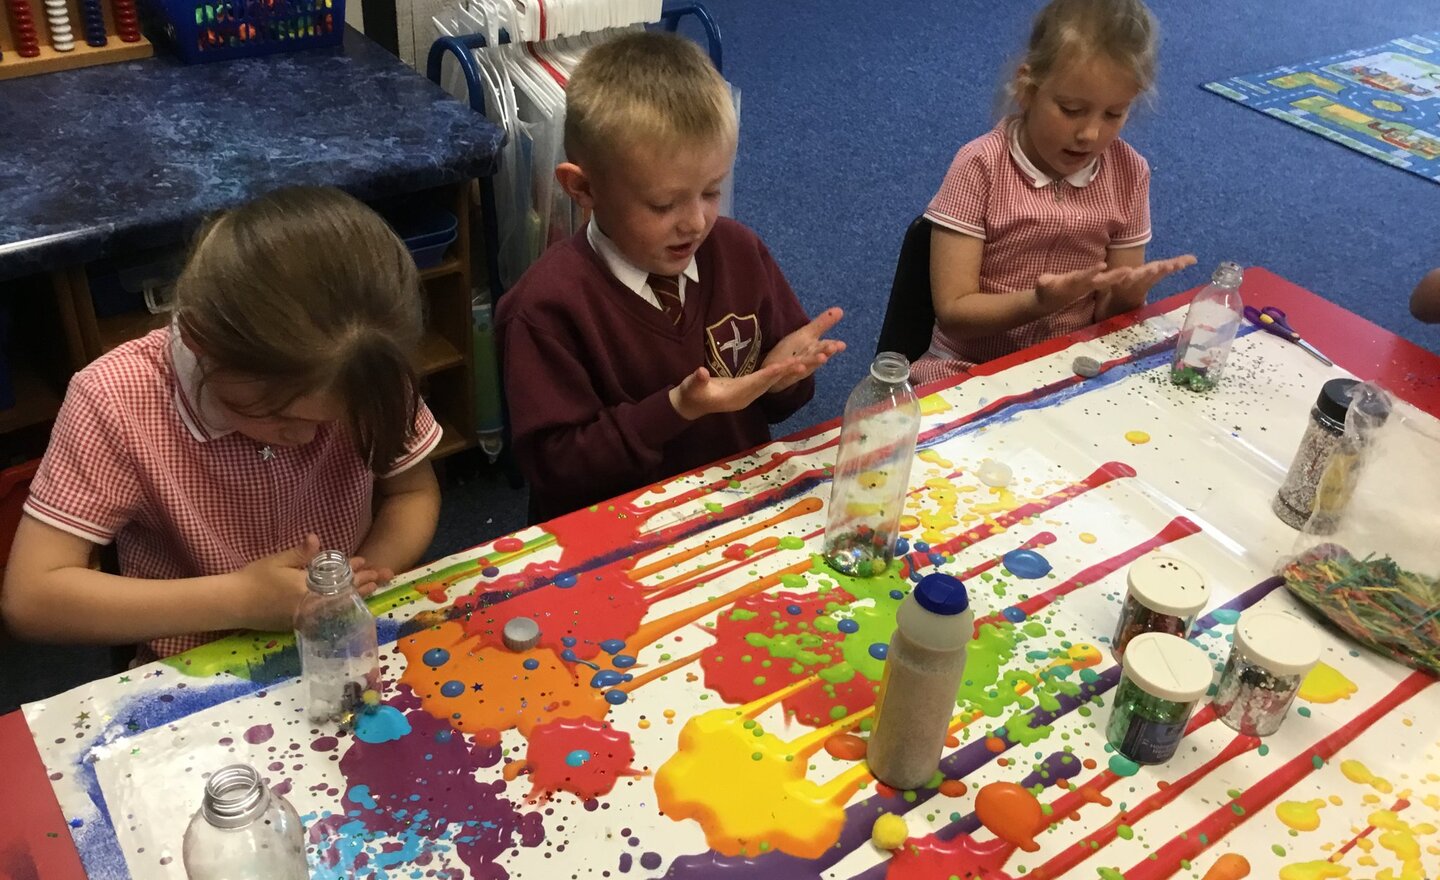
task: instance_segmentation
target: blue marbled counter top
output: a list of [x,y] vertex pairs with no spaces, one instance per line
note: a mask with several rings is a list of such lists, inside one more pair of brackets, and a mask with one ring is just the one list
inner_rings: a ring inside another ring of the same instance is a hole
[[453,183],[492,172],[504,132],[361,35],[347,29],[343,47],[189,66],[166,56],[0,82],[0,280],[82,263],[135,247],[183,241],[208,214],[286,185],[336,185],[365,200]]

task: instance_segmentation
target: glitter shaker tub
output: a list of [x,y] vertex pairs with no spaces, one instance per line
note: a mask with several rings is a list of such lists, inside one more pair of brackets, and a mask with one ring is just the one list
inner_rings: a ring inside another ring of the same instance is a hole
[[[818,564],[837,431],[829,425],[456,555],[410,574],[370,604],[380,622],[384,704],[361,715],[353,735],[308,723],[288,638],[242,636],[27,706],[24,712],[87,870],[95,877],[183,878],[180,843],[208,770],[237,762],[254,765],[305,821],[312,877],[562,878],[881,878],[1000,872],[1012,877],[1094,876],[1100,868],[1134,879],[1200,876],[1224,854],[1243,853],[1258,877],[1334,855],[1376,812],[1364,796],[1412,792],[1385,832],[1415,836],[1432,875],[1429,797],[1440,798],[1433,682],[1322,632],[1323,688],[1302,688],[1282,728],[1263,741],[1234,733],[1201,705],[1167,763],[1137,768],[1113,762],[1103,733],[1122,676],[1108,649],[1126,590],[1126,572],[1149,554],[1183,556],[1211,586],[1190,638],[1218,664],[1227,656],[1237,616],[1248,609],[1299,611],[1268,567],[1294,534],[1268,511],[1319,384],[1331,375],[1298,347],[1242,327],[1220,388],[1206,395],[1172,386],[1167,373],[1184,302],[1094,339],[1052,346],[926,396],[895,568],[871,578],[842,577]],[[897,611],[918,576],[940,570],[967,583],[977,622],[937,778],[906,797],[874,784],[863,755]],[[868,842],[876,817],[903,814],[912,839],[891,854]],[[1357,868],[1358,847],[1339,860],[1366,875],[1404,865],[1377,842],[1372,870]],[[976,476],[985,458],[1009,467],[1012,479],[992,487]],[[1098,377],[1079,378],[1071,366],[1083,354],[1105,365]],[[1002,557],[1022,548],[1047,565],[1007,567]],[[1319,796],[1316,831],[1290,824]],[[525,638],[504,642],[507,622],[526,617]]]

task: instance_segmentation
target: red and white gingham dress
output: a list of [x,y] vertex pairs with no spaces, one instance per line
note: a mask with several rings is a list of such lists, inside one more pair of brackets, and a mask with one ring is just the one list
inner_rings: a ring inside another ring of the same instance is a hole
[[[195,387],[194,358],[168,327],[119,346],[74,376],[55,424],[48,449],[31,487],[24,511],[50,525],[99,545],[116,541],[122,574],[141,579],[174,579],[218,575],[237,570],[254,560],[295,546],[307,531],[317,533],[323,547],[353,553],[369,531],[374,474],[367,468],[342,424],[323,425],[314,440],[300,447],[269,447],[223,427],[223,417],[202,406]],[[406,453],[385,476],[397,474],[418,463],[440,442],[441,430],[423,403]],[[149,648],[160,658],[189,649],[223,634],[210,632],[151,640]]]
[[[1092,165],[1063,179],[1053,179],[1037,169],[1020,150],[1015,130],[1019,118],[1007,117],[988,133],[960,148],[925,216],[934,224],[984,240],[979,286],[982,293],[1001,293],[1033,289],[1038,275],[1073,271],[1106,260],[1108,250],[1140,246],[1150,241],[1149,169],[1145,159],[1118,137]],[[1095,320],[1095,301],[1092,295],[1061,311],[998,334],[964,341],[950,339],[935,326],[930,350],[912,369],[912,379],[917,385],[951,376],[970,366],[1015,352],[1038,342],[1088,326]]]

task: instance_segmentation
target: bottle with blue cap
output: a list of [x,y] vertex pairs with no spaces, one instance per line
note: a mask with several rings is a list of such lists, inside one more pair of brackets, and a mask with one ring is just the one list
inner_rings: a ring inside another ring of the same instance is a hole
[[964,672],[967,646],[973,634],[974,618],[964,583],[949,574],[934,573],[924,577],[902,601],[897,612],[897,626],[890,643],[877,702],[875,720],[867,751],[867,761],[876,778],[895,789],[910,790],[929,784],[937,772],[952,719],[957,712],[957,699]]

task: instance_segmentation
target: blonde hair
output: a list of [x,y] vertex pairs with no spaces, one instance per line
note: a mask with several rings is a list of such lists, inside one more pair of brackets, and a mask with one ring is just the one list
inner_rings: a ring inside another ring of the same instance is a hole
[[221,215],[204,227],[177,283],[175,313],[179,330],[200,355],[201,387],[218,372],[257,380],[266,392],[254,415],[276,414],[300,396],[323,391],[337,396],[347,413],[346,421],[360,453],[374,471],[383,471],[403,454],[420,403],[411,358],[423,335],[424,319],[418,271],[406,246],[373,210],[337,189],[302,187],[277,191]]
[[576,67],[567,85],[564,145],[569,160],[576,162],[603,162],[622,149],[637,143],[664,145],[668,147],[737,142],[738,124],[729,87],[699,46],[686,38],[663,32],[636,31],[624,34],[591,49]]
[[1007,85],[1008,96],[1012,102],[1025,90],[1035,88],[1059,67],[1098,56],[1110,60],[1133,76],[1137,89],[1147,94],[1153,89],[1157,66],[1158,25],[1143,0],[1051,0],[1034,19],[1026,53],[1015,75]]

